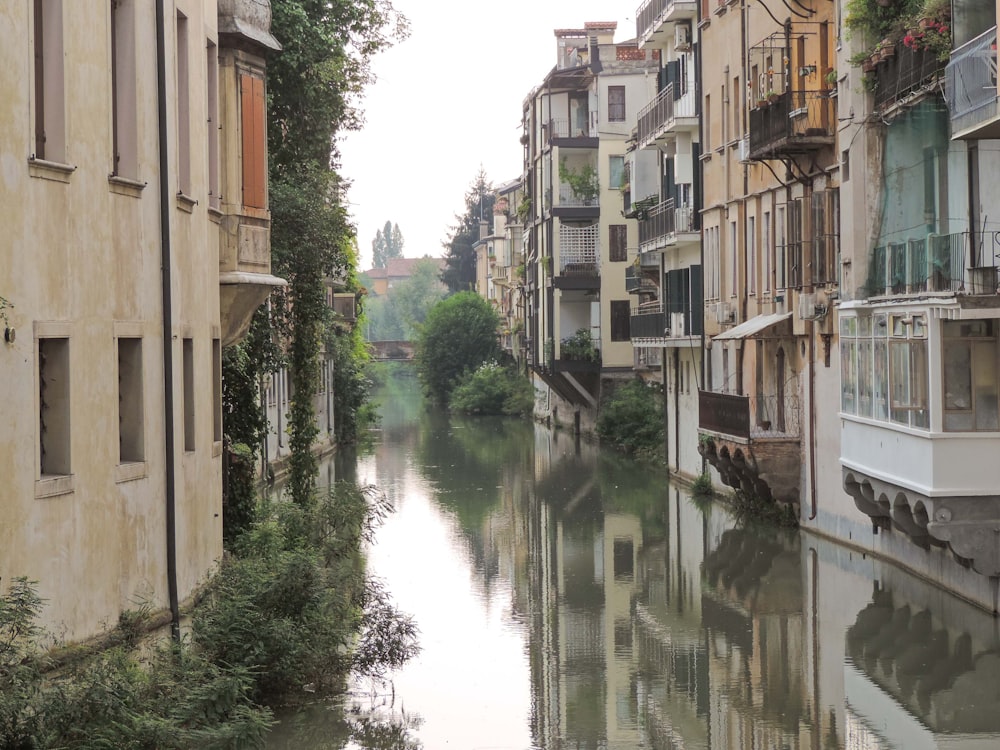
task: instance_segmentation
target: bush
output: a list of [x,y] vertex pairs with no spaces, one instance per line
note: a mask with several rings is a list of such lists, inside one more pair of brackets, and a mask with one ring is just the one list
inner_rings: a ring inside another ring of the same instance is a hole
[[597,432],[601,439],[623,450],[630,455],[640,455],[650,458],[657,457],[662,450],[664,440],[661,397],[642,380],[634,379],[618,387],[602,407],[597,424]]
[[482,364],[478,369],[461,377],[451,395],[450,405],[453,409],[467,413],[480,414],[521,416],[531,414],[534,404],[534,389],[528,380],[520,376],[514,369],[499,365],[494,361]]
[[695,479],[692,485],[691,490],[692,495],[699,496],[710,496],[714,494],[714,490],[709,472],[704,472]]
[[462,375],[479,367],[482,363],[498,359],[500,355],[498,340],[499,317],[489,302],[473,292],[460,292],[436,304],[429,312],[420,333],[416,350],[416,364],[421,381],[428,396],[438,403],[448,403],[451,392]]

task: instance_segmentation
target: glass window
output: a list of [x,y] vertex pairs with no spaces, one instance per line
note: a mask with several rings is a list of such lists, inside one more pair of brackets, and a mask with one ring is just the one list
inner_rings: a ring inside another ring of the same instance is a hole
[[616,155],[609,156],[609,189],[621,189],[624,184],[624,156]]
[[624,122],[626,118],[626,107],[625,86],[608,86],[608,122]]
[[857,340],[845,338],[841,340],[841,361],[842,401],[841,409],[844,413],[853,414],[857,413],[856,387],[855,376],[857,369]]
[[944,325],[943,368],[943,422],[945,431],[1000,431],[1000,413],[998,409],[998,391],[997,342],[992,321],[946,321]]

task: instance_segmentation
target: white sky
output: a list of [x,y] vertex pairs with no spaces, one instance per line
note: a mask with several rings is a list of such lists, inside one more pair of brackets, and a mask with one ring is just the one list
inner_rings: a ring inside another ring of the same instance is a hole
[[373,66],[377,81],[369,88],[363,102],[366,124],[362,131],[349,134],[341,144],[341,174],[353,182],[348,194],[361,252],[359,271],[371,267],[371,242],[388,219],[399,225],[405,241],[404,256],[443,255],[442,243],[448,238],[455,215],[464,213],[464,195],[482,166],[494,186],[520,176],[521,169],[520,123],[522,102],[530,90],[542,80],[556,62],[555,28],[581,28],[588,21],[618,21],[615,42],[635,37],[635,12],[642,0],[577,0],[571,3],[548,0],[503,0],[494,6],[448,0],[393,0],[394,7],[410,19],[411,35],[407,40],[377,57]]

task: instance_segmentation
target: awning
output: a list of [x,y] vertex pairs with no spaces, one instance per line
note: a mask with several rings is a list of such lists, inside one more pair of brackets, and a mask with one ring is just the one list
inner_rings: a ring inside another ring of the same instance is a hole
[[722,340],[731,340],[744,339],[758,334],[771,327],[791,318],[791,312],[770,314],[758,315],[728,330],[713,337],[713,341]]

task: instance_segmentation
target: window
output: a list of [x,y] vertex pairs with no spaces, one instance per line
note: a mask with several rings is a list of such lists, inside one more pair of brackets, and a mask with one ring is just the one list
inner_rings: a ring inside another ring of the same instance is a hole
[[733,127],[731,140],[739,140],[741,132],[741,118],[743,111],[741,91],[739,75],[733,78],[731,97],[735,104],[732,109],[733,115],[732,127]]
[[787,233],[786,218],[786,210],[783,206],[777,208],[776,212],[775,231],[775,256],[776,290],[780,291],[785,289],[787,285],[786,242]]
[[746,254],[748,265],[748,294],[755,295],[757,291],[757,277],[756,238],[756,217],[750,216],[747,220]]
[[998,385],[996,322],[991,320],[973,321],[943,321],[944,351],[943,363],[944,413],[944,431],[1000,431],[1000,417],[998,413],[998,396],[1000,392]]
[[138,174],[137,115],[136,97],[134,0],[111,0],[111,71],[112,81],[113,175],[136,180]]
[[624,122],[626,119],[626,109],[625,86],[608,86],[608,122]]
[[839,262],[839,230],[837,219],[839,212],[839,190],[834,189],[812,193],[813,238],[812,267],[812,282],[818,284],[833,282],[837,280],[836,266]]
[[623,301],[613,300],[610,302],[611,324],[611,341],[615,342],[630,341],[630,303],[627,299]]
[[39,409],[39,436],[40,474],[42,478],[71,474],[71,411],[69,339],[65,337],[38,338],[37,346]]
[[178,12],[176,18],[176,68],[177,80],[178,174],[178,192],[188,196],[191,191],[190,156],[191,152],[190,135],[190,88],[188,22],[186,16]]
[[738,277],[737,266],[738,260],[737,225],[735,221],[731,221],[729,227],[729,267],[728,271],[730,274],[731,280],[730,295],[736,297],[738,289]]
[[625,185],[625,175],[624,156],[613,155],[609,157],[609,189],[619,190]]
[[185,337],[182,341],[183,402],[184,451],[195,451],[195,393],[193,340]]
[[263,209],[266,208],[265,190],[266,181],[265,104],[263,79],[245,73],[240,77],[241,97],[243,206]]
[[708,299],[715,300],[719,298],[721,289],[719,227],[706,228],[706,267],[707,285],[706,290]]
[[763,277],[762,289],[766,293],[770,292],[772,279],[773,267],[773,247],[771,241],[771,216],[770,212],[764,212],[762,228]]
[[615,538],[613,544],[613,575],[616,580],[632,580],[634,575],[634,542],[631,537]]
[[609,243],[610,261],[615,262],[627,261],[627,225],[621,224],[614,224],[609,226]]
[[788,267],[787,276],[787,284],[793,288],[800,288],[803,282],[802,273],[802,199],[794,199],[788,205],[787,214],[788,218],[786,254]]
[[65,142],[64,65],[63,32],[63,0],[33,0],[34,100],[33,104],[34,128],[34,155],[36,159],[62,163],[66,161]]
[[218,103],[218,53],[216,45],[209,39],[206,46],[207,90],[207,120],[208,194],[209,206],[217,210],[221,207],[219,164],[219,126]]
[[711,126],[711,110],[710,95],[706,93],[704,100],[703,121],[703,132],[704,144],[703,153],[707,153],[712,149]]
[[117,338],[118,395],[119,459],[119,463],[144,462],[143,372],[142,351],[142,338]]
[[221,342],[219,338],[212,338],[213,395],[213,442],[220,443],[223,439],[222,391],[222,365]]

